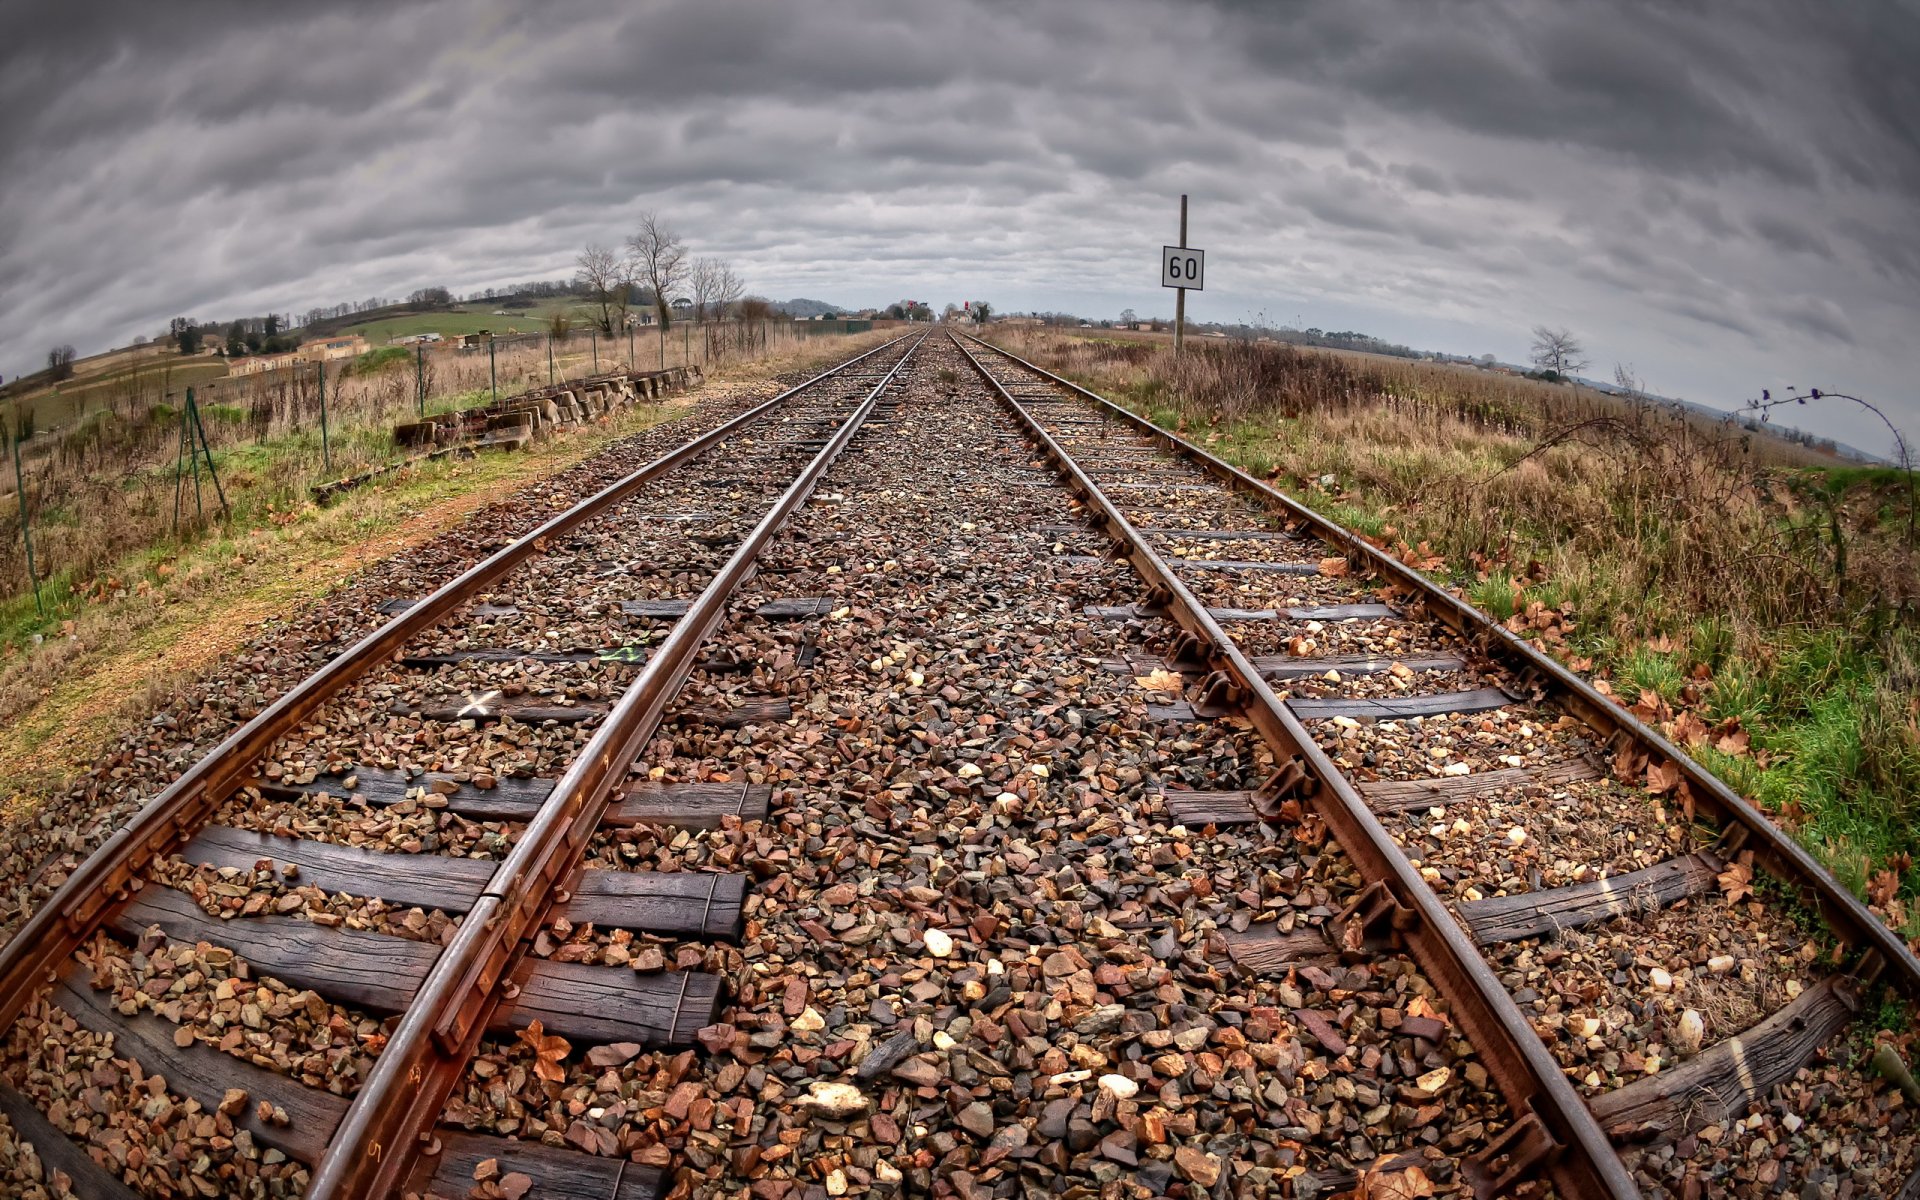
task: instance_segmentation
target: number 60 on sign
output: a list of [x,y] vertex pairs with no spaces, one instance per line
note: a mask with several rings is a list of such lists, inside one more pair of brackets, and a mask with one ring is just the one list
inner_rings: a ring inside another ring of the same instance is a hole
[[1203,290],[1204,262],[1204,252],[1197,249],[1173,246],[1163,246],[1162,287]]

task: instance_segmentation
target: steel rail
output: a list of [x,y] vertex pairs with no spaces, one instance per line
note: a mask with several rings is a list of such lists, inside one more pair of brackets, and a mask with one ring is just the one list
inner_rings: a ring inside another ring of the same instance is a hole
[[248,770],[285,732],[298,726],[349,683],[452,613],[460,604],[542,550],[547,541],[603,513],[648,482],[672,470],[758,420],[799,393],[873,357],[911,335],[902,335],[785,391],[629,474],[477,563],[348,648],[241,726],[145,805],[88,856],[0,951],[0,1033],[8,1029],[56,968],[97,925],[110,905],[125,898],[144,869],[187,841],[244,779]]
[[696,665],[698,652],[723,619],[732,593],[754,572],[760,552],[809,496],[873,411],[881,395],[926,337],[924,333],[868,394],[744,539],[659,647],[558,782],[440,955],[353,1099],[305,1192],[307,1200],[371,1200],[400,1194],[425,1138],[437,1126],[444,1104],[501,998],[499,987],[524,950],[524,939],[542,924],[630,765],[653,736],[668,707]]
[[1205,656],[1214,673],[1205,684],[1215,696],[1238,705],[1276,754],[1277,779],[1291,781],[1295,795],[1313,806],[1370,884],[1339,921],[1336,933],[1342,951],[1381,950],[1403,946],[1450,1002],[1451,1014],[1471,1041],[1516,1118],[1481,1154],[1463,1165],[1479,1197],[1493,1197],[1538,1173],[1551,1177],[1560,1195],[1575,1200],[1624,1200],[1641,1194],[1608,1140],[1492,970],[1353,787],[1193,593],[1074,459],[957,337],[956,344],[1068,482],[1098,514],[1117,547],[1150,585],[1152,595],[1189,636],[1189,648]]
[[1574,715],[1607,738],[1618,749],[1622,738],[1677,767],[1699,810],[1715,818],[1734,838],[1722,846],[1723,851],[1754,850],[1755,862],[1788,885],[1800,888],[1803,902],[1811,901],[1842,940],[1864,952],[1852,976],[1868,983],[1889,969],[1899,991],[1920,1002],[1920,961],[1899,934],[1874,915],[1805,848],[1746,799],[1647,724],[1601,694],[1589,682],[1535,646],[1419,572],[1284,493],[1212,455],[1203,448],[1101,396],[986,341],[966,335],[980,345],[1075,394],[1173,448],[1211,474],[1303,524],[1323,540],[1343,549],[1356,566],[1377,571],[1412,591],[1429,613],[1462,637],[1541,684]]

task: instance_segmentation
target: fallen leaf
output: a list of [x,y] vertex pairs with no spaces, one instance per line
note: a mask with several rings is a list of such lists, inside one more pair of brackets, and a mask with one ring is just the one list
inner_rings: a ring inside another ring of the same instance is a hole
[[571,1048],[569,1042],[561,1036],[547,1036],[540,1020],[535,1020],[519,1033],[519,1040],[534,1051],[536,1058],[535,1073],[540,1078],[554,1083],[564,1082],[565,1072],[561,1065]]
[[1752,853],[1749,851],[1741,853],[1738,860],[1728,865],[1726,869],[1717,876],[1717,881],[1729,903],[1737,903],[1741,898],[1753,895],[1751,884],[1753,876],[1751,865]]
[[1338,556],[1324,558],[1318,562],[1318,568],[1321,575],[1328,577],[1338,577],[1347,575],[1350,568],[1348,561],[1344,557]]
[[1435,1195],[1434,1187],[1425,1172],[1417,1166],[1398,1171],[1387,1169],[1384,1162],[1368,1169],[1356,1194],[1359,1200],[1421,1200]]
[[1136,677],[1136,683],[1146,690],[1172,692],[1179,695],[1184,689],[1184,679],[1180,674],[1163,668],[1152,671],[1148,675]]
[[1653,795],[1661,795],[1672,791],[1678,787],[1681,781],[1681,769],[1678,763],[1668,759],[1660,765],[1648,764],[1646,772],[1646,787]]

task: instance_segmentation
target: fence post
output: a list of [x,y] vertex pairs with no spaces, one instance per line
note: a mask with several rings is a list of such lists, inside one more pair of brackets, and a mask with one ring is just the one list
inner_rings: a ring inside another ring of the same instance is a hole
[[553,386],[554,382],[554,365],[553,342],[553,336],[550,332],[547,338],[547,348],[549,364],[549,387]]
[[660,370],[665,371],[665,347],[666,325],[663,320],[660,326],[659,341],[659,354]]
[[424,419],[425,384],[424,379],[424,343],[416,343],[416,385],[417,407],[419,417]]
[[593,374],[599,374],[599,366],[597,342],[597,329],[592,329],[590,333],[592,348]]
[[687,324],[683,322],[683,358],[682,367],[684,368],[688,363],[690,355],[690,328]]
[[318,381],[320,416],[320,422],[323,446],[323,462],[326,470],[331,472],[330,444],[326,395],[326,375],[324,362],[316,362]]
[[489,351],[490,383],[492,399],[495,403],[498,399],[496,358],[495,353],[495,338],[489,333],[488,347]]
[[634,326],[628,322],[627,327],[629,346],[629,371],[634,367]]
[[19,447],[20,439],[13,430],[3,431],[11,443],[13,463],[16,477],[17,497],[24,540],[27,567],[37,612],[43,620],[47,614],[37,577],[27,498]]
[[[187,390],[187,415],[191,422],[193,431],[197,433],[201,452],[204,456],[208,473],[216,489],[223,515],[230,515],[230,509],[224,494],[224,488],[219,479],[211,452],[210,442],[197,406],[197,401],[194,389],[190,387]],[[196,468],[196,485],[198,477]]]

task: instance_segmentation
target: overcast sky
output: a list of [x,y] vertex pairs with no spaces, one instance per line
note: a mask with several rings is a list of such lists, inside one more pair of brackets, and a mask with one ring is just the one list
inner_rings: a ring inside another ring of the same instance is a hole
[[[988,298],[1000,308],[1171,314],[1173,295],[1158,288],[1159,245],[1175,240],[1178,194],[1192,194],[1191,243],[1208,250],[1207,291],[1190,299],[1192,317],[1355,328],[1419,347],[1523,360],[1533,323],[1565,325],[1585,340],[1599,378],[1628,362],[1652,389],[1727,407],[1786,383],[1861,391],[1920,432],[1920,0],[1657,5],[1496,2],[1179,3],[1174,0],[807,0],[577,0],[540,4],[410,2],[292,6],[112,3],[0,5],[0,373],[33,370],[58,341],[90,353],[163,328],[167,319],[291,311],[439,283],[458,291],[567,273],[582,242],[620,240],[644,209],[658,209],[699,252],[730,258],[758,293],[855,305]],[[1888,437],[1852,413],[1794,410],[1797,422],[1879,451]]]

